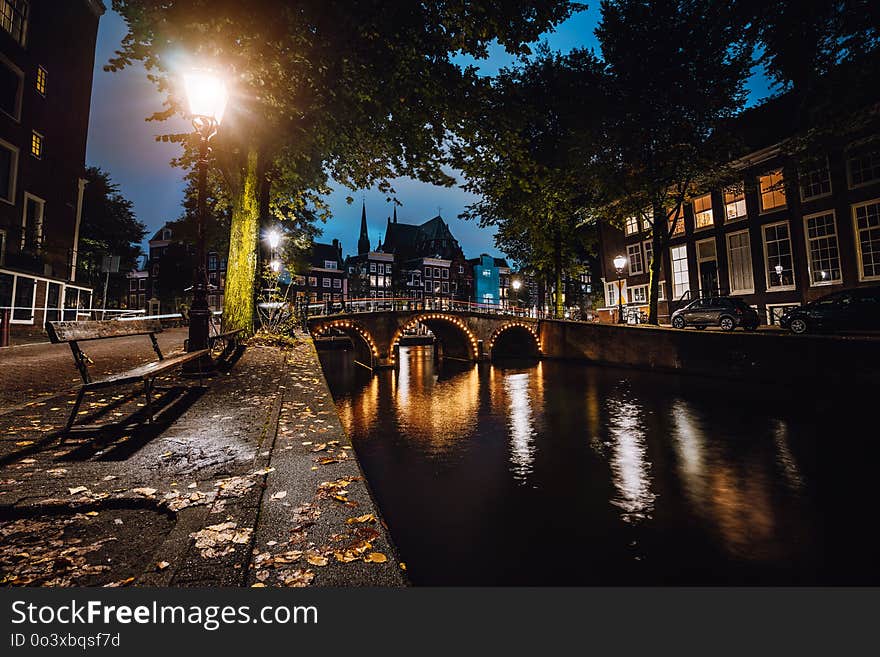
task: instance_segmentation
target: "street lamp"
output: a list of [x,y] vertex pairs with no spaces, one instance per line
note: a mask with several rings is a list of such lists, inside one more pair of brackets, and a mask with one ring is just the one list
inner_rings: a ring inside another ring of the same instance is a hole
[[217,132],[225,110],[228,98],[226,87],[223,80],[206,71],[195,71],[184,75],[184,83],[193,125],[200,138],[197,168],[197,257],[194,278],[193,302],[190,312],[188,340],[188,351],[195,351],[208,348],[208,341],[210,312],[207,301],[207,262],[205,232],[206,216],[207,177],[209,146],[209,141]]
[[622,291],[622,278],[624,267],[626,266],[627,260],[625,256],[621,255],[617,255],[613,260],[613,263],[618,275],[618,324],[624,324],[623,312]]
[[280,243],[281,237],[279,230],[273,229],[268,232],[267,236],[267,240],[270,247],[273,252],[276,250]]
[[515,314],[519,309],[520,304],[519,295],[519,291],[522,285],[521,281],[518,279],[513,279],[511,282],[511,286],[514,292],[515,298]]

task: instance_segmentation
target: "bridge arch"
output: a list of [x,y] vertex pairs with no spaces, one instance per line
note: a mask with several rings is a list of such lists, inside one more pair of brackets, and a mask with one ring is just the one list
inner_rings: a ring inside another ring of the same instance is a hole
[[510,355],[519,357],[523,356],[538,357],[542,354],[542,347],[540,337],[536,326],[522,321],[512,320],[505,322],[493,332],[487,345],[487,349],[490,359],[501,355],[510,348]]
[[356,360],[366,367],[373,369],[379,360],[379,350],[374,339],[368,330],[357,321],[341,318],[336,320],[323,321],[315,326],[312,330],[316,336],[325,336],[333,329],[339,330],[348,336],[352,341]]
[[397,329],[391,340],[391,354],[392,362],[396,363],[397,355],[396,346],[405,331],[420,323],[426,326],[434,335],[442,350],[444,357],[463,360],[477,361],[479,354],[477,337],[462,318],[440,312],[426,312],[417,314],[411,317]]

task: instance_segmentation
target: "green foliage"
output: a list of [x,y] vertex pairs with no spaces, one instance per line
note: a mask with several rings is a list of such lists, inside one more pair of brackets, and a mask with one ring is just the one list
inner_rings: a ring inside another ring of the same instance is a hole
[[[231,2],[216,0],[113,0],[113,8],[126,19],[129,31],[107,68],[114,71],[141,60],[165,99],[165,108],[150,118],[158,120],[186,112],[181,77],[189,67],[209,67],[224,73],[233,90],[223,127],[213,142],[212,163],[220,173],[232,220],[225,314],[233,326],[251,325],[245,316],[254,307],[245,290],[254,288],[256,238],[253,225],[285,220],[284,209],[299,217],[305,209],[313,216],[327,218],[327,209],[319,199],[327,190],[330,177],[351,189],[376,185],[390,194],[392,178],[403,175],[447,186],[455,181],[444,172],[446,128],[464,109],[467,92],[476,81],[476,71],[458,67],[451,59],[457,52],[484,58],[494,40],[517,55],[529,52],[526,45],[581,6],[561,0],[536,3],[520,0],[397,2],[330,0]],[[164,138],[187,147],[178,164],[191,166],[196,145],[191,135],[169,135]],[[255,151],[260,161],[260,181],[252,187],[250,156]],[[259,203],[257,195],[267,195],[268,203]]]

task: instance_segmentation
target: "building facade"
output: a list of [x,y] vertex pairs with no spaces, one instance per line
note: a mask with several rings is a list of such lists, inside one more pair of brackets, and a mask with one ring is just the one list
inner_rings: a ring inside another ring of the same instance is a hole
[[473,284],[474,294],[472,300],[479,305],[484,305],[490,308],[508,308],[510,304],[510,286],[511,278],[509,266],[505,259],[493,257],[487,254],[481,254],[480,258],[470,259],[468,263],[473,271]]
[[307,276],[300,279],[300,297],[305,299],[308,304],[339,302],[344,301],[348,295],[348,278],[344,265],[341,245],[335,238],[331,244],[314,242],[312,246]]
[[[738,296],[757,310],[765,323],[774,324],[787,307],[805,303],[842,289],[880,283],[880,141],[867,137],[855,143],[843,143],[796,162],[786,155],[780,143],[757,149],[732,164],[739,177],[725,188],[710,190],[683,206],[684,221],[679,223],[662,259],[659,307],[660,321],[668,321],[671,312],[697,297],[717,294]],[[616,321],[619,285],[625,306],[647,312],[649,267],[653,254],[649,226],[634,217],[626,220],[623,231],[603,226],[599,242],[605,299],[601,314],[606,321]],[[627,264],[619,282],[613,262],[618,253],[627,257]],[[777,106],[762,111],[779,111]]]
[[84,185],[85,157],[98,21],[106,9],[100,0],[3,0],[0,4],[0,311],[10,310],[13,333],[40,333],[47,321],[76,318],[92,307],[92,289],[77,283],[77,251]]

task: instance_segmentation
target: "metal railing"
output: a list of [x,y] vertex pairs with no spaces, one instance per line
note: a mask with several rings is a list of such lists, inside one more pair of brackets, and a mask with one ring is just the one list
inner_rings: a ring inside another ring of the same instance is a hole
[[295,304],[296,313],[308,317],[342,314],[401,311],[454,311],[481,314],[526,317],[545,317],[544,313],[531,308],[471,302],[449,299],[415,299],[403,297],[399,298],[360,298],[312,303],[303,303]]

